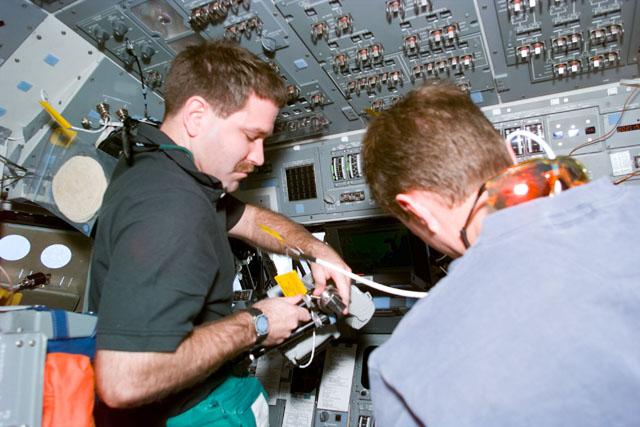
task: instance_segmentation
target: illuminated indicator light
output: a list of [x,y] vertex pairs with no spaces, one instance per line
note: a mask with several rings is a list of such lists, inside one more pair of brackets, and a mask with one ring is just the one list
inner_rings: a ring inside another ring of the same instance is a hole
[[543,45],[539,43],[536,43],[534,46],[534,53],[537,55],[541,54],[542,52]]
[[559,131],[554,131],[553,134],[553,138],[555,139],[559,139],[563,137],[563,131],[561,130]]
[[0,258],[9,261],[15,261],[23,258],[30,252],[31,245],[28,239],[23,236],[12,234],[3,237],[0,241]]
[[527,194],[528,192],[528,185],[524,183],[519,184],[515,185],[513,190],[515,195],[522,196]]
[[53,244],[44,249],[41,254],[40,259],[43,265],[51,269],[55,269],[63,267],[68,264],[71,259],[72,255],[71,251],[66,245],[60,244]]
[[579,136],[580,132],[580,130],[578,129],[570,129],[568,132],[568,136],[570,137],[574,137]]

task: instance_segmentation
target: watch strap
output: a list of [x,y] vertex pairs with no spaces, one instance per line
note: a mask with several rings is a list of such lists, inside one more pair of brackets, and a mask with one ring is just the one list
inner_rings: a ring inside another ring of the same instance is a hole
[[260,344],[267,337],[268,333],[268,326],[266,333],[262,333],[258,328],[257,323],[260,317],[264,317],[268,323],[268,319],[260,309],[253,307],[247,307],[246,311],[253,316],[254,326],[257,338],[255,344],[256,345]]

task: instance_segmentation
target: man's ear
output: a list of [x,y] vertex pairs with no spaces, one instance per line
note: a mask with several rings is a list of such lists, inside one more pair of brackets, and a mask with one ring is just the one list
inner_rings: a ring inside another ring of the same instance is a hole
[[509,144],[505,138],[504,142],[511,158],[512,162],[513,165],[517,164],[517,158],[512,146],[511,146],[510,142]]
[[208,103],[201,96],[193,96],[188,98],[184,105],[182,117],[185,130],[190,137],[195,137],[200,133],[203,121],[205,118],[205,113],[208,111],[209,107]]
[[436,234],[441,230],[441,225],[434,214],[433,209],[434,198],[429,192],[417,190],[413,190],[396,195],[395,199],[398,204],[403,210],[411,215],[413,221],[417,221],[427,228],[432,234]]

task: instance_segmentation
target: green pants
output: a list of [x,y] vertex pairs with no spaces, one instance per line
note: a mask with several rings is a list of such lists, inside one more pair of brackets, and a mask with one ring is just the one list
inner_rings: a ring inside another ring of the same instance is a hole
[[230,375],[223,383],[214,390],[202,401],[198,405],[183,413],[167,420],[167,427],[219,426],[224,427],[267,427],[269,423],[267,395],[259,380],[253,377],[238,377]]

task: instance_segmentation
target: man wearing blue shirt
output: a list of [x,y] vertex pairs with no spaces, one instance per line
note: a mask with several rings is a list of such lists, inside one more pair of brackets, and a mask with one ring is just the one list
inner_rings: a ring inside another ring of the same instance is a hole
[[454,258],[447,275],[402,320],[388,341],[370,355],[369,370],[376,424],[382,427],[424,425],[431,427],[452,426],[640,426],[640,289],[637,271],[636,233],[640,228],[640,187],[615,186],[605,178],[586,184],[586,172],[574,159],[539,160],[515,166],[515,155],[468,95],[448,83],[427,83],[413,91],[391,109],[373,118],[363,141],[363,169],[375,200],[429,245]]

